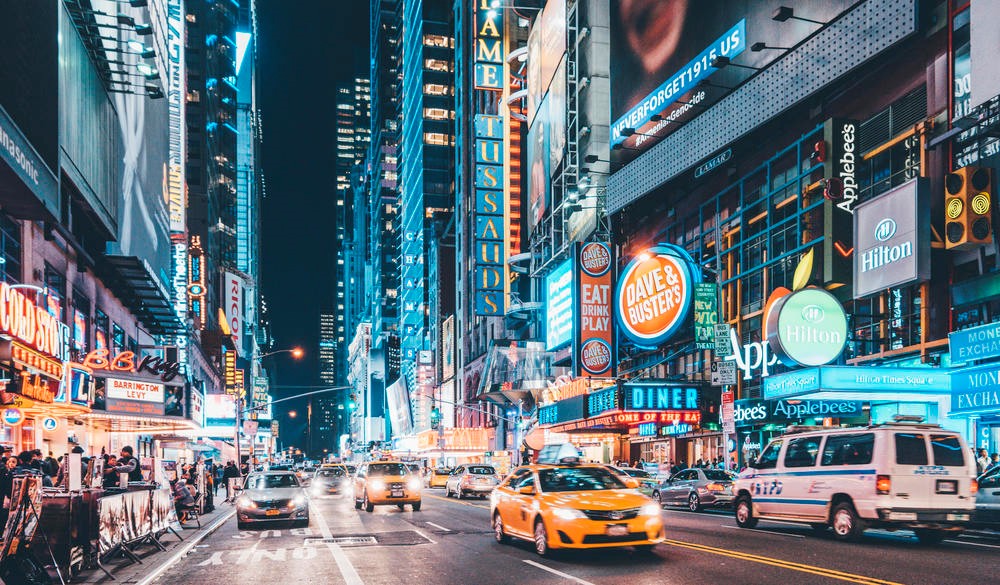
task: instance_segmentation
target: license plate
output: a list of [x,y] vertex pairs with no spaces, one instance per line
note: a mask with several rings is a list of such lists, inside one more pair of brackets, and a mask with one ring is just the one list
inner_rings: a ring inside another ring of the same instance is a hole
[[967,521],[971,518],[969,514],[947,514],[947,520],[952,521]]
[[265,515],[268,516],[275,516],[279,514],[279,510],[275,509],[268,509],[270,510],[266,510]]
[[391,497],[400,497],[398,498],[404,497],[404,494],[403,490],[392,490],[390,496]]
[[476,482],[477,484],[484,485],[489,485],[490,481],[487,479],[477,479]]
[[958,490],[957,481],[953,480],[937,480],[936,485],[936,492],[940,494],[956,494]]
[[624,536],[628,534],[628,527],[623,525],[611,525],[606,528],[606,534],[609,536]]
[[917,514],[914,512],[892,512],[888,515],[890,520],[903,521],[917,521]]

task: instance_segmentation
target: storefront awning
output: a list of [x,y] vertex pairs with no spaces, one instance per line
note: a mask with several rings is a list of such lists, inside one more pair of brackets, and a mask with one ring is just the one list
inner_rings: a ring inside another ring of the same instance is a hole
[[139,416],[116,414],[110,414],[102,412],[93,412],[77,417],[77,419],[98,429],[110,432],[135,433],[156,435],[167,434],[174,434],[182,431],[195,430],[201,428],[191,420],[173,417]]
[[184,325],[177,316],[168,293],[144,259],[134,256],[106,255],[95,266],[95,271],[109,289],[137,316],[149,333],[156,335],[176,333],[184,330]]

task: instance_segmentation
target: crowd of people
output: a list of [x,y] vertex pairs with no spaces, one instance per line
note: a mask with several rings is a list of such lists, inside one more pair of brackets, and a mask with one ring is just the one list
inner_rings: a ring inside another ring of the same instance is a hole
[[1000,468],[1000,454],[996,453],[988,454],[987,450],[983,448],[980,448],[975,458],[977,469],[977,477],[991,471]]

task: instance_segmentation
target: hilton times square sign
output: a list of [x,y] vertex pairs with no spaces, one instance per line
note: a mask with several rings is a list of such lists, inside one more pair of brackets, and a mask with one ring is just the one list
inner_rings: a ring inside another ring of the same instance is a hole
[[930,275],[930,222],[926,220],[930,214],[929,187],[927,179],[914,179],[856,207],[854,217],[855,252],[854,257],[854,298],[860,298],[892,288],[928,279]]

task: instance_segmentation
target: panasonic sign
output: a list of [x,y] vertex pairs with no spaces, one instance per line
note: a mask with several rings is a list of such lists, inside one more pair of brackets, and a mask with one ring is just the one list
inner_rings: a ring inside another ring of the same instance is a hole
[[930,222],[920,220],[929,216],[929,193],[926,179],[914,179],[856,207],[854,215],[854,234],[855,244],[854,267],[854,297],[859,298],[892,288],[924,280],[929,277],[930,243]]

